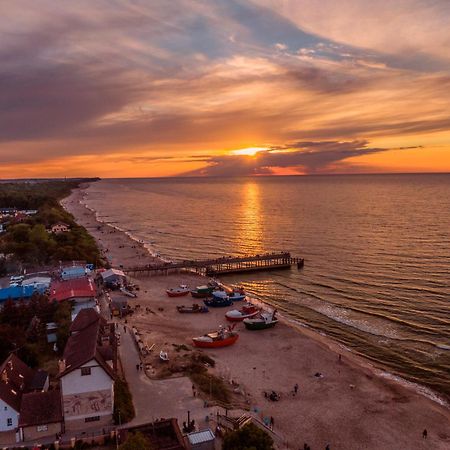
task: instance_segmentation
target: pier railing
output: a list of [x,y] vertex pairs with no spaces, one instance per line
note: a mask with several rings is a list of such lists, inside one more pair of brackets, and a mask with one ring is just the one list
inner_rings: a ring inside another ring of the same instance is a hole
[[213,259],[199,260],[187,260],[172,262],[161,262],[135,267],[124,268],[123,271],[129,275],[135,276],[141,274],[145,274],[149,275],[159,273],[167,273],[174,270],[190,270],[205,275],[212,276],[229,273],[237,273],[251,271],[258,271],[288,268],[295,264],[299,268],[303,267],[304,263],[304,258],[292,257],[289,252],[281,252],[279,253],[267,253],[255,255],[235,256],[227,256]]

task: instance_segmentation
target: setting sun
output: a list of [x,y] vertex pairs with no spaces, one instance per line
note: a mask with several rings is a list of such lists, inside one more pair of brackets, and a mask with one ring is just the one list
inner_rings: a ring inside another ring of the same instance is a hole
[[232,155],[241,155],[254,156],[259,152],[268,150],[268,148],[264,147],[250,147],[246,148],[233,150],[231,152]]

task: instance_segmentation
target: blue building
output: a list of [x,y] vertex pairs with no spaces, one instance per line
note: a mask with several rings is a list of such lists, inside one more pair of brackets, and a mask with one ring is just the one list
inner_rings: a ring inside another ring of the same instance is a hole
[[46,289],[40,289],[33,285],[28,285],[22,286],[19,285],[15,286],[8,286],[10,287],[0,289],[0,303],[9,299],[13,300],[24,299],[28,299],[36,292],[43,293]]

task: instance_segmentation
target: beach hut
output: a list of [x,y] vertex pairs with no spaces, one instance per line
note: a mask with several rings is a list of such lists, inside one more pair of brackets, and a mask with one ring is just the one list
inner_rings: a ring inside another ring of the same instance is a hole
[[123,284],[126,278],[126,276],[124,272],[120,270],[111,268],[103,272],[101,272],[102,281],[107,285],[118,285]]

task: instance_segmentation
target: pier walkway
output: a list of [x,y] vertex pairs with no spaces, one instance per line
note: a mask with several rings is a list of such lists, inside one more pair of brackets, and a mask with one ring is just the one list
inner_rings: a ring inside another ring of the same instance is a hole
[[151,264],[144,266],[125,268],[122,270],[127,274],[132,276],[141,275],[148,275],[160,273],[167,273],[173,270],[190,270],[203,275],[214,276],[221,274],[271,270],[289,268],[294,264],[300,269],[304,264],[304,259],[291,256],[290,252],[283,252],[279,253],[267,253],[259,255],[236,257],[231,256],[204,260],[187,260],[175,262],[164,262]]

